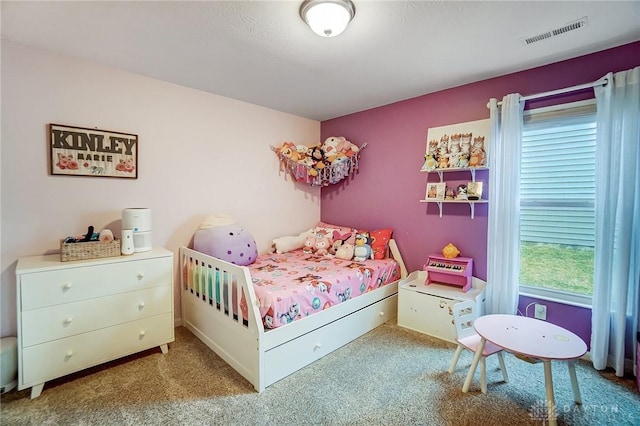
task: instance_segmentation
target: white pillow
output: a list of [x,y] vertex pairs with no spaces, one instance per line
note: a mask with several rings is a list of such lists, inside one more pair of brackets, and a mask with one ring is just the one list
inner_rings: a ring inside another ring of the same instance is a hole
[[313,234],[315,231],[314,227],[296,236],[285,236],[277,238],[272,241],[272,251],[279,254],[298,249],[303,247],[307,236]]

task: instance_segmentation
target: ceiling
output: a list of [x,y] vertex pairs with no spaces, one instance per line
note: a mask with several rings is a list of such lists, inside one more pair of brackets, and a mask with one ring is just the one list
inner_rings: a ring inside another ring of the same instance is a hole
[[[3,0],[1,4],[2,38],[23,44],[93,61],[162,80],[317,120],[324,120],[461,85],[566,59],[640,40],[640,1],[375,1],[355,0],[356,15],[346,31],[338,37],[323,38],[314,34],[299,17],[300,1],[54,1],[40,2]],[[527,45],[521,40],[559,27],[587,16],[587,25],[575,31]]]

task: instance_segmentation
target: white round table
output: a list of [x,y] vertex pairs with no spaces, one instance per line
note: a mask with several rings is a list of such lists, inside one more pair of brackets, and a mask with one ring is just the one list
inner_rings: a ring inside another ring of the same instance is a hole
[[482,316],[475,320],[474,327],[482,339],[477,349],[462,391],[467,393],[486,341],[488,341],[532,362],[542,361],[544,365],[548,419],[551,426],[556,424],[555,404],[551,370],[551,360],[563,360],[567,361],[574,394],[574,399],[577,404],[581,404],[581,398],[575,371],[575,360],[585,354],[587,349],[586,343],[577,335],[557,325],[533,318],[513,315],[497,314]]

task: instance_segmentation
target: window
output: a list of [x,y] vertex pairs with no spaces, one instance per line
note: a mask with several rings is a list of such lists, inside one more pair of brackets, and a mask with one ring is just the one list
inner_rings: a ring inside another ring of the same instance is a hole
[[520,278],[521,292],[535,296],[576,303],[590,305],[593,286],[594,266],[595,210],[595,146],[596,128],[595,101],[587,101],[525,112],[523,131],[520,194],[521,219],[520,226]]

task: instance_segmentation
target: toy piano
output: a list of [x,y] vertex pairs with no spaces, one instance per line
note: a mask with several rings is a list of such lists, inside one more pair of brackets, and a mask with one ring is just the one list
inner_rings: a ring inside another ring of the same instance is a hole
[[427,271],[428,275],[425,284],[437,283],[453,285],[461,287],[463,292],[467,292],[472,287],[472,281],[473,259],[463,257],[449,258],[442,256],[434,255],[430,255],[423,269]]

